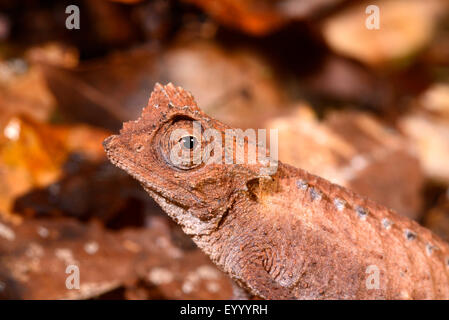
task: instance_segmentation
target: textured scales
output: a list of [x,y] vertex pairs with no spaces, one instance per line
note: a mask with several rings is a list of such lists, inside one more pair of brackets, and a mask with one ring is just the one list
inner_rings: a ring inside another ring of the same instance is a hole
[[[253,295],[268,299],[449,299],[449,245],[418,224],[340,186],[291,166],[279,162],[277,172],[270,177],[259,175],[260,165],[236,164],[215,164],[201,165],[188,170],[181,170],[172,165],[167,156],[169,151],[168,134],[174,128],[191,128],[191,120],[200,121],[203,128],[214,128],[223,133],[227,126],[209,117],[198,108],[192,96],[184,90],[171,84],[164,86],[157,84],[139,120],[125,123],[120,133],[105,140],[104,145],[109,159],[138,180],[145,189],[213,261],[239,285]],[[379,269],[379,290],[366,285],[372,264]]]

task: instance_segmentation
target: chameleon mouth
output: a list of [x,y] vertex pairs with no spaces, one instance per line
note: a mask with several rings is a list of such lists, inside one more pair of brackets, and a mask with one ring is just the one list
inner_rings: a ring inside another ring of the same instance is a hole
[[165,202],[177,207],[186,211],[190,208],[175,200],[171,197],[162,189],[158,187],[154,184],[145,179],[142,174],[139,174],[140,171],[146,169],[136,166],[131,160],[130,162],[129,157],[124,157],[119,154],[116,150],[114,143],[115,139],[117,139],[118,135],[112,135],[103,140],[103,146],[105,150],[107,156],[111,163],[118,167],[126,172],[139,182],[147,192],[151,192],[151,193],[159,198],[163,198]]
[[143,187],[147,192],[152,194],[154,198],[158,197],[164,199],[164,201],[168,204],[175,206],[180,209],[184,210],[186,213],[189,208],[186,206],[177,201],[172,198],[167,197],[164,193],[155,188],[151,185],[138,179],[137,179],[141,184]]
[[104,149],[105,149],[106,153],[107,155],[110,149],[111,149],[111,145],[112,145],[114,138],[115,140],[116,135],[112,135],[108,137],[103,141],[103,143],[102,144]]
[[108,158],[114,165],[128,173],[140,183],[145,190],[174,221],[180,224],[186,234],[195,235],[211,232],[209,229],[204,228],[199,218],[193,216],[190,212],[190,208],[173,198],[173,195],[168,193],[144,177],[152,174],[146,169],[138,166],[132,162],[130,157],[125,156],[118,151],[114,142],[117,136],[111,136],[105,140],[103,144]]

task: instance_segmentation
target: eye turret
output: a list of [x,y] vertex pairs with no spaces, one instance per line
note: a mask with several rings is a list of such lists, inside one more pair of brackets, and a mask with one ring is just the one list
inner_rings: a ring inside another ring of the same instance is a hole
[[203,164],[202,159],[202,144],[201,127],[200,123],[190,119],[178,119],[171,123],[168,123],[166,128],[161,131],[161,135],[156,139],[159,139],[159,154],[161,154],[164,161],[172,167],[182,170],[190,170],[198,167]]

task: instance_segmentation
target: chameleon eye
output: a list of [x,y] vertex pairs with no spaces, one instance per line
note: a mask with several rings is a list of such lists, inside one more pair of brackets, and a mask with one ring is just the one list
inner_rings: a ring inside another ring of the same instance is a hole
[[198,142],[196,138],[196,137],[189,135],[190,136],[185,136],[180,139],[181,142],[184,149],[191,150],[195,148]]
[[161,135],[160,144],[160,152],[163,157],[164,161],[172,167],[182,170],[190,170],[204,165],[202,158],[202,141],[201,132],[196,131],[193,120],[181,119],[169,124],[167,130]]

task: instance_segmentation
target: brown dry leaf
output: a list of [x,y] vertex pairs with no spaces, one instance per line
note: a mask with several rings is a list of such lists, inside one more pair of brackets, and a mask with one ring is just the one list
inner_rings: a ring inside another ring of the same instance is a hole
[[147,102],[150,91],[156,81],[164,83],[172,82],[191,91],[202,108],[211,115],[231,125],[245,127],[260,123],[260,119],[267,118],[284,103],[284,99],[269,66],[255,54],[248,52],[227,52],[214,43],[192,42],[187,44],[175,46],[158,55],[144,48],[111,56],[105,60],[92,61],[73,69],[62,68],[49,65],[44,66],[45,74],[52,91],[58,101],[61,111],[70,119],[101,126],[115,131],[121,128],[122,122],[137,118]]
[[94,22],[91,30],[96,36],[99,41],[103,42],[104,45],[116,45],[121,46],[133,43],[138,37],[137,30],[133,24],[133,20],[124,8],[119,6],[111,1],[88,1],[85,5],[86,10]]
[[[133,230],[124,230],[122,238],[131,249],[136,245],[140,250],[139,259],[136,263],[135,270],[142,284],[151,290],[139,298],[152,299],[151,291],[157,290],[158,298],[171,299],[229,299],[231,295],[231,280],[217,268],[203,252],[196,247],[187,249],[176,245],[170,231],[161,227],[161,222],[153,222],[149,227],[149,231]],[[166,217],[156,220],[163,220],[162,224],[166,226]]]
[[142,2],[144,0],[110,0],[108,1],[115,2],[129,4],[134,4]]
[[427,91],[423,93],[421,97],[419,97],[419,103],[422,108],[429,112],[443,117],[449,120],[449,83],[436,83],[431,86]]
[[347,187],[380,203],[396,210],[400,213],[414,219],[418,218],[421,202],[420,190],[423,182],[419,164],[416,158],[410,154],[406,141],[397,134],[391,132],[371,116],[367,114],[354,112],[334,112],[329,115],[320,123],[309,106],[300,106],[297,113],[288,117],[277,118],[268,123],[268,127],[279,129],[279,156],[280,160],[291,164],[328,179],[333,182]]
[[[14,235],[6,241],[1,241],[0,250],[2,258],[0,266],[0,279],[3,289],[0,295],[10,299],[77,299],[94,297],[105,292],[118,287],[125,279],[129,279],[133,253],[121,246],[119,241],[109,234],[105,234],[101,227],[93,225],[87,227],[73,221],[57,219],[45,221],[29,219],[17,226],[8,225],[2,221],[1,225]],[[69,290],[66,286],[66,279],[70,275],[66,273],[66,268],[70,265],[75,265],[79,267],[81,281],[79,290]],[[119,264],[111,264],[108,257],[121,260]]]
[[399,121],[400,128],[413,144],[416,150],[416,153],[419,158],[425,174],[428,178],[448,184],[449,180],[449,119],[445,119],[437,116],[432,116],[422,112],[415,112],[402,117]]
[[302,81],[300,89],[305,91],[309,96],[316,97],[318,101],[327,100],[343,102],[344,104],[353,103],[357,105],[368,106],[378,109],[387,105],[391,100],[392,96],[387,83],[378,77],[370,70],[364,66],[354,61],[330,54],[320,63],[320,67]]
[[154,57],[151,51],[144,49],[139,49],[121,54],[114,54],[107,58],[84,63],[76,68],[64,68],[46,62],[41,65],[50,89],[58,102],[59,110],[70,120],[78,121],[104,127],[114,131],[121,129],[121,122],[136,118],[147,102],[149,91],[157,79],[157,75],[153,69]]
[[360,194],[365,195],[386,206],[394,209],[401,214],[415,220],[420,218],[422,199],[421,193],[424,182],[424,176],[418,159],[408,141],[402,136],[391,128],[386,126],[369,114],[360,112],[342,112],[328,115],[325,122],[333,132],[352,144],[357,151],[343,170],[344,176],[348,178],[347,186]]
[[74,217],[82,221],[100,221],[107,227],[113,229],[120,229],[131,226],[139,227],[144,226],[148,214],[163,216],[163,212],[143,190],[139,184],[129,176],[118,170],[107,161],[95,161],[89,160],[84,153],[73,153],[64,164],[62,178],[43,188],[35,188],[15,198],[13,212],[26,217],[50,217],[67,216]]
[[[375,3],[367,2],[356,4],[327,18],[322,26],[325,39],[332,49],[341,54],[354,58],[371,65],[381,65],[399,59],[405,58],[415,53],[429,43],[433,36],[438,19],[448,10],[447,1],[443,0],[382,0]],[[377,5],[380,10],[380,30],[369,30],[366,26],[365,22],[369,15],[364,12],[368,5]]]
[[73,68],[77,66],[79,62],[79,53],[76,48],[72,47],[65,46],[59,43],[50,42],[39,46],[33,47],[28,50],[25,55],[30,62],[36,64],[45,62],[52,65],[64,67],[69,68]]
[[0,62],[0,125],[4,124],[12,115],[23,114],[39,121],[45,121],[49,116],[54,107],[55,103],[53,96],[46,86],[45,80],[39,68],[34,65],[29,65],[24,59],[14,59]]
[[[0,220],[0,254],[2,258],[0,264],[0,297],[12,299],[81,299],[94,298],[120,288],[131,288],[140,287],[140,298],[151,299],[226,299],[231,296],[230,282],[226,276],[217,270],[200,250],[183,251],[172,243],[169,233],[162,228],[156,226],[145,229],[131,229],[116,233],[105,230],[98,224],[84,225],[74,220],[65,218],[61,219],[24,220],[22,224],[14,226]],[[66,280],[74,271],[66,271],[69,265],[78,266],[80,277],[80,288],[72,290],[66,287]],[[136,298],[135,294],[128,293],[128,298]]]
[[411,111],[400,118],[398,122],[399,127],[412,143],[419,158],[425,174],[428,178],[449,185],[449,85],[444,83],[435,83],[419,96],[414,99],[410,102]]
[[426,214],[423,221],[423,225],[430,229],[438,235],[444,240],[449,241],[449,188],[444,196],[442,196],[435,207],[431,208]]
[[[447,26],[446,28],[442,27],[438,31],[432,42],[427,49],[422,55],[423,61],[426,65],[433,67],[438,66],[445,66],[449,65],[449,29]],[[446,17],[446,25],[448,20]],[[447,15],[449,18],[449,11]]]
[[277,28],[285,22],[281,14],[274,9],[272,4],[267,1],[241,0],[222,0],[218,1],[190,0],[184,0],[200,7],[217,20],[226,25],[233,27],[235,27],[252,34],[259,35],[265,34]]
[[0,141],[0,174],[2,183],[0,189],[0,213],[7,215],[12,214],[11,207],[15,198],[33,188],[46,186],[61,178],[61,167],[70,153],[79,152],[93,160],[103,159],[104,155],[101,143],[108,134],[107,132],[85,126],[56,126],[41,124],[25,118],[12,117],[4,126],[0,127],[1,132]]
[[47,85],[45,78],[39,66],[42,61],[56,65],[67,67],[73,67],[77,65],[78,61],[78,52],[73,48],[62,46],[56,43],[50,43],[39,46],[33,47],[25,52],[25,59],[18,58],[2,61],[0,61],[0,125],[4,125],[12,116],[19,115],[23,115],[40,122],[44,122],[48,120],[55,107],[55,100]]
[[258,56],[251,52],[243,51],[228,52],[217,46],[210,43],[200,42],[182,46],[176,46],[165,53],[161,60],[162,79],[166,79],[192,92],[197,102],[205,112],[229,125],[239,128],[258,127],[265,120],[278,112],[285,103],[285,99],[280,88],[277,83],[272,70],[266,62]]
[[335,176],[337,176],[335,169],[343,164],[342,157],[349,158],[357,152],[351,144],[336,135],[328,128],[324,124],[320,123],[312,109],[307,104],[302,104],[297,107],[296,113],[283,117],[274,118],[268,122],[267,127],[279,129],[279,158],[282,161],[309,171],[313,173],[320,173],[321,176],[329,178],[333,176],[333,181],[336,181]]
[[340,3],[346,0],[278,0],[272,1],[262,0],[219,0],[215,1],[201,0],[183,0],[183,1],[197,5],[218,21],[228,26],[233,27],[254,35],[265,35],[277,29],[291,20],[295,19],[300,20],[312,17],[326,11]]

